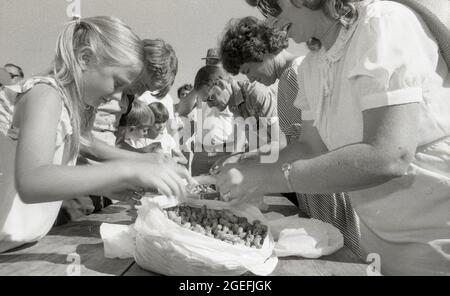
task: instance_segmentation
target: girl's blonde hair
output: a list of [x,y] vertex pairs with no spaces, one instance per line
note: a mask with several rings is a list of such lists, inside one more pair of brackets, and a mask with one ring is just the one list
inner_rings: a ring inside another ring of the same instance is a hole
[[81,143],[88,144],[88,132],[92,127],[94,117],[96,110],[88,105],[83,101],[84,89],[81,79],[82,72],[77,57],[78,53],[85,48],[89,48],[93,53],[100,63],[108,66],[135,67],[142,70],[145,57],[142,43],[139,37],[125,24],[120,20],[116,18],[107,16],[98,16],[75,20],[68,23],[58,37],[56,47],[56,53],[50,73],[62,88],[68,98],[69,102],[67,102],[71,115],[73,130],[73,134],[71,142],[70,151],[71,156],[77,155]]

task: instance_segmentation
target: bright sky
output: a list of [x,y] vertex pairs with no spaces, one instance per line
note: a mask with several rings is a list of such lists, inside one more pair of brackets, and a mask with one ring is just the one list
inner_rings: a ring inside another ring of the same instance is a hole
[[[179,69],[175,84],[171,91],[172,97],[177,100],[176,89],[184,83],[192,83],[197,71],[205,63],[201,58],[205,56],[208,48],[216,46],[219,38],[227,22],[232,18],[250,15],[261,17],[257,10],[247,5],[244,0],[80,0],[81,4],[81,13],[83,17],[99,15],[111,15],[119,18],[132,27],[141,38],[161,38],[173,45],[179,59]],[[0,0],[0,65],[10,62],[23,66],[26,76],[38,73],[48,67],[53,56],[57,35],[64,23],[68,20],[66,10],[73,0]],[[302,52],[302,47],[291,48],[291,52]]]

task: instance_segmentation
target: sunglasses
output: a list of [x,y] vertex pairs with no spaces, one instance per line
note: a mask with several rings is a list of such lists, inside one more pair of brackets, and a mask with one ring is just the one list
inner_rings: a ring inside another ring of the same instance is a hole
[[17,77],[21,77],[21,75],[15,74],[8,72],[12,80],[13,79]]
[[272,17],[278,17],[281,13],[282,12],[280,6],[276,3],[279,1],[275,0],[258,0],[256,4],[256,6],[263,16],[267,18]]

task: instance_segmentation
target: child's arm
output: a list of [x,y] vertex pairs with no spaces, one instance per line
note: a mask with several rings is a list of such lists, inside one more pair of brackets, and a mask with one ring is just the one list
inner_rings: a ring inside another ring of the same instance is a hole
[[196,90],[192,90],[189,94],[182,99],[178,104],[176,112],[178,112],[180,116],[188,116],[190,112],[194,109],[197,103],[197,92]]
[[187,176],[187,172],[171,166],[152,164],[148,162],[136,161],[120,161],[110,162],[98,165],[73,167],[53,164],[57,127],[62,107],[62,103],[58,93],[50,87],[45,85],[38,85],[31,90],[22,98],[20,109],[20,135],[17,148],[16,159],[16,187],[24,203],[32,203],[47,202],[68,199],[87,194],[107,195],[112,193],[115,195],[120,192],[135,191],[142,189],[148,190],[158,187],[164,194],[177,196],[185,194],[182,178]]
[[184,165],[188,164],[188,161],[181,151],[177,148],[173,149],[172,150],[173,160],[178,163]]
[[81,146],[81,152],[91,158],[98,161],[119,160],[134,160],[149,161],[153,163],[166,163],[170,162],[170,158],[164,156],[160,154],[154,153],[142,153],[130,151],[111,146],[105,143],[100,140],[91,137],[91,141],[89,146]]

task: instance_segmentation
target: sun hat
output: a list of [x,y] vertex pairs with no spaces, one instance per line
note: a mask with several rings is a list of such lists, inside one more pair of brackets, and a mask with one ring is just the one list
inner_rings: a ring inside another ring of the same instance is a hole
[[202,58],[202,60],[211,59],[215,59],[219,60],[220,59],[219,55],[219,51],[218,48],[211,48],[207,50],[207,54],[206,57]]

